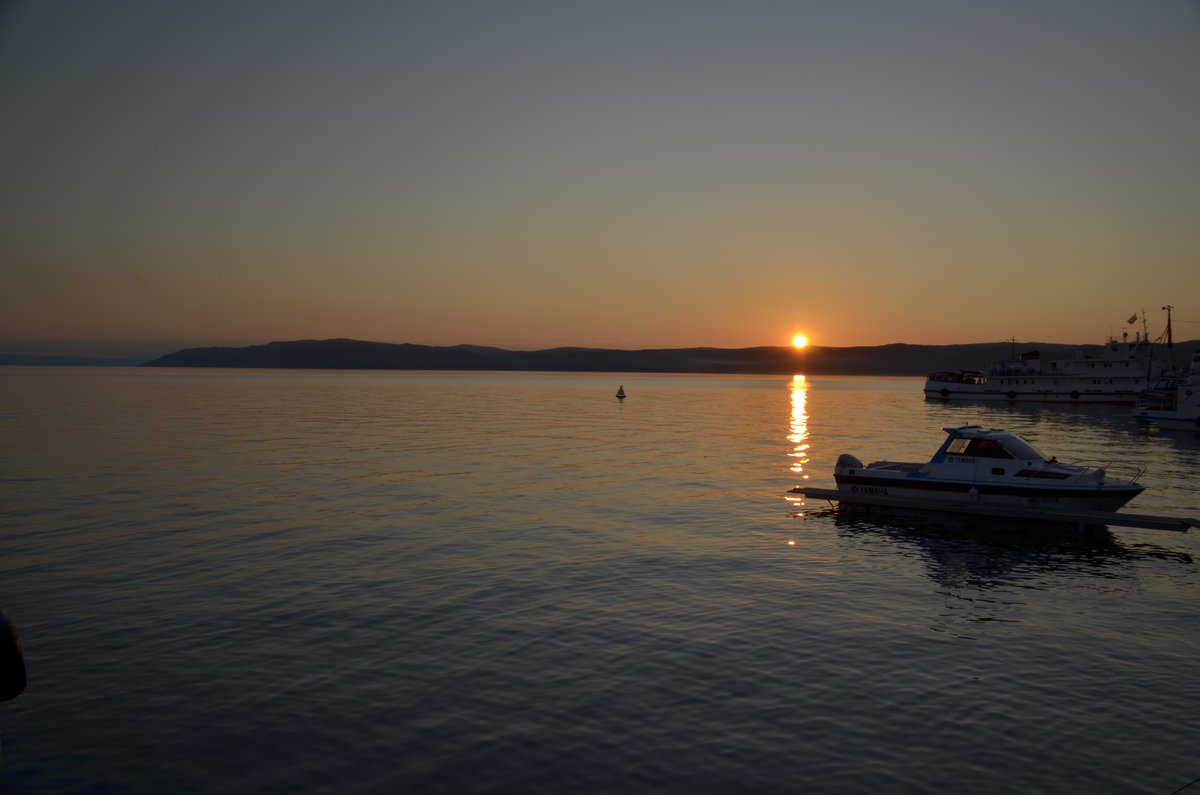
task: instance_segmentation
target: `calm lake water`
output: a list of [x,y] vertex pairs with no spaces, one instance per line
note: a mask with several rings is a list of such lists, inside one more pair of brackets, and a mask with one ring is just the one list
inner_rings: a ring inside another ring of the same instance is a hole
[[798,483],[830,486],[836,456],[925,460],[942,440],[941,426],[976,423],[1015,430],[1060,459],[1144,465],[1146,490],[1128,511],[1199,516],[1200,436],[1138,426],[1123,408],[1023,408],[925,403],[917,380],[754,377],[0,368],[0,604],[21,632],[30,679],[25,694],[0,706],[5,792],[286,793],[1170,793],[1200,776],[1200,534],[1117,528],[1085,535],[917,518],[839,515],[786,493]]

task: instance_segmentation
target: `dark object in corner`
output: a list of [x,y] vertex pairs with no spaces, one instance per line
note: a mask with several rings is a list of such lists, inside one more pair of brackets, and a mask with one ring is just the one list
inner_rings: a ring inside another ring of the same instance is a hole
[[20,641],[14,626],[6,613],[0,610],[0,701],[7,701],[15,698],[24,691],[26,684],[26,673]]

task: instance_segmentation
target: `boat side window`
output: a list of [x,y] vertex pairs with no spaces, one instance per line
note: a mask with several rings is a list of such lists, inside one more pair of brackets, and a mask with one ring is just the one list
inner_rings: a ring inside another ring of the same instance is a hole
[[1012,457],[999,443],[991,439],[973,439],[967,449],[966,455],[977,457],[988,458],[1011,459]]
[[949,441],[946,452],[952,455],[960,455],[964,454],[971,440],[964,438],[956,438]]

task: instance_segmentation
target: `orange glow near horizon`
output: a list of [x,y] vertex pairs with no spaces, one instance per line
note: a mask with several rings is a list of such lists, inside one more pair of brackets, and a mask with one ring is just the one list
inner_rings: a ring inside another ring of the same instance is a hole
[[792,342],[793,347],[800,349],[806,347],[809,343],[809,338],[804,334],[798,333],[793,336],[791,343]]

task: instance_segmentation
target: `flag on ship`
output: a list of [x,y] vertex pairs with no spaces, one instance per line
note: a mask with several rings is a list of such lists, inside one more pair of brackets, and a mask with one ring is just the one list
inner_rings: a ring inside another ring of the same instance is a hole
[[1136,322],[1137,318],[1137,313],[1135,313],[1127,320],[1127,324],[1133,324]]

